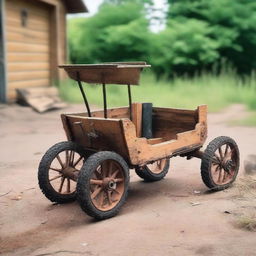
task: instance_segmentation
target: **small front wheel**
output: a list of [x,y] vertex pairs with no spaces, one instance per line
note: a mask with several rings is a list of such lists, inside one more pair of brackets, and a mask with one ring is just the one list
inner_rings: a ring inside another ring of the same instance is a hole
[[46,152],[41,161],[39,165],[38,174],[38,180],[40,188],[44,194],[50,201],[60,203],[66,203],[74,201],[76,198],[76,182],[80,169],[83,165],[85,158],[86,153],[81,146],[73,142],[68,141],[58,143],[53,146]]
[[94,154],[87,159],[79,174],[77,185],[77,199],[83,211],[84,211],[89,215],[97,219],[106,219],[115,216],[119,211],[121,207],[125,202],[128,193],[129,179],[129,169],[124,159],[119,155],[113,152],[107,151],[103,151]]
[[168,172],[169,168],[169,159],[160,159],[162,160],[158,160],[151,164],[146,165],[141,168],[136,168],[135,171],[137,175],[146,181],[150,182],[157,181],[158,181],[164,178]]
[[238,147],[236,143],[232,138],[224,136],[220,136],[211,141],[207,147],[203,155],[201,165],[201,174],[203,181],[208,188],[215,190],[222,190],[228,188],[235,180],[237,176],[239,169],[240,160],[239,151]]

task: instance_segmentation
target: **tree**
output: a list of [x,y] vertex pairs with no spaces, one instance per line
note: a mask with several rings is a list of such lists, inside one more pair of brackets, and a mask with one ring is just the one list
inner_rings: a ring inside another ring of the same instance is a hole
[[71,61],[74,63],[91,63],[111,61],[133,60],[137,60],[145,59],[148,40],[148,21],[145,17],[143,4],[131,3],[127,0],[119,4],[103,4],[96,15],[88,19],[71,20],[69,28],[70,31],[69,36],[71,55]]

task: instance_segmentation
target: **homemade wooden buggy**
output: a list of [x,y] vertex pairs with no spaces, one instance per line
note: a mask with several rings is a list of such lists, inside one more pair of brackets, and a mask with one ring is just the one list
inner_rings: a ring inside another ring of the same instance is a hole
[[[201,166],[201,175],[204,182],[210,189],[218,190],[226,188],[232,184],[236,178],[239,167],[239,151],[237,145],[233,139],[224,136],[218,137],[211,141],[204,151],[200,150],[205,142],[207,135],[207,106],[203,105],[194,110],[187,110],[153,107],[151,103],[132,103],[130,85],[139,85],[139,76],[143,68],[150,66],[143,62],[133,63],[111,63],[95,65],[62,65],[69,77],[77,81],[86,105],[87,112],[71,114],[62,114],[61,117],[68,141],[58,143],[50,148],[45,154],[40,162],[38,176],[40,188],[47,198],[53,202],[64,203],[77,199],[82,209],[88,214],[98,219],[103,219],[115,216],[127,197],[129,181],[129,169],[134,169],[141,178],[147,181],[159,181],[167,174],[169,167],[169,158],[179,156],[190,158],[195,157],[202,159]],[[129,107],[107,109],[106,84],[115,84],[128,85]],[[104,104],[104,111],[91,111],[81,83],[81,81],[94,84],[102,83]]]

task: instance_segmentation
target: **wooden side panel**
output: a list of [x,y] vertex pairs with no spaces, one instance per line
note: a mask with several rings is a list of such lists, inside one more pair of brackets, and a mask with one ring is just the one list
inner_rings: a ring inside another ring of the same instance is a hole
[[[50,51],[50,8],[49,6],[38,1],[14,0],[8,0],[6,3],[6,36],[7,40],[6,44],[7,52],[7,72],[8,94],[9,99],[15,96],[15,89],[18,88],[40,86],[50,86],[50,71],[49,67],[50,57],[49,53]],[[25,11],[25,15],[21,13]]]
[[116,152],[128,160],[128,154],[126,146],[124,139],[121,120],[117,119],[91,118],[66,115],[66,119],[63,123],[67,134],[69,138],[85,147],[98,150],[108,150]]
[[[207,134],[206,118],[207,110],[207,106],[199,106],[196,111],[185,111],[183,116],[181,110],[176,110],[173,112],[177,122],[179,119],[177,113],[181,114],[181,117],[187,116],[187,119],[184,120],[184,125],[189,122],[195,120],[199,120],[193,127],[188,125],[186,128],[192,127],[184,132],[177,133],[174,139],[168,139],[168,141],[165,137],[163,142],[160,138],[158,143],[152,145],[152,138],[149,142],[146,138],[137,138],[134,124],[128,119],[122,121],[123,125],[125,139],[129,154],[131,164],[136,165],[143,165],[152,161],[163,158],[169,157],[183,153],[188,152],[193,149],[201,147],[205,141]],[[169,119],[168,111],[165,109],[163,116],[165,113],[165,118],[161,120],[165,121]],[[166,128],[166,135],[168,138],[168,131]],[[190,115],[194,113],[196,116],[194,117]],[[171,113],[172,109],[169,109]]]
[[[117,119],[124,118],[129,118],[129,108],[127,107],[122,107],[118,108],[108,109],[107,112],[108,118],[113,118]],[[98,110],[100,111],[95,111],[91,112],[92,117],[99,117],[103,118],[104,116],[104,111],[102,110]],[[86,113],[74,113],[68,115],[70,115],[77,116],[86,117],[89,115]]]
[[136,130],[136,135],[137,137],[141,137],[142,129],[142,103],[133,103],[132,106],[132,120],[135,126]]
[[168,139],[176,139],[177,137],[176,138],[177,133],[180,133],[195,129],[195,127],[198,121],[198,117],[197,110],[184,110],[180,109],[160,108],[153,108],[153,137],[162,137]]

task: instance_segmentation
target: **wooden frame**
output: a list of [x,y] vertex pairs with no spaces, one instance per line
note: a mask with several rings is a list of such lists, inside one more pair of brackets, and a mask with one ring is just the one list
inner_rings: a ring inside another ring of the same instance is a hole
[[5,5],[5,0],[0,0],[0,102],[6,102],[7,100],[7,90],[6,71],[6,58],[5,39],[5,11],[4,13]]
[[111,109],[108,109],[108,119],[104,119],[104,115],[103,111],[98,111],[92,112],[92,117],[87,117],[87,113],[77,114],[63,114],[62,117],[63,126],[67,136],[68,140],[76,142],[84,147],[95,151],[106,150],[114,151],[121,155],[131,166],[142,166],[154,161],[190,152],[199,149],[203,144],[207,137],[207,105],[200,106],[195,110],[186,110],[157,108],[153,108],[153,112],[168,111],[171,118],[176,117],[175,123],[184,120],[184,115],[187,115],[187,120],[193,120],[191,124],[191,129],[187,130],[185,125],[183,130],[175,134],[176,138],[170,138],[168,137],[147,139],[140,136],[141,122],[141,110],[139,103],[135,109],[136,113],[136,117],[132,122],[129,118],[129,111],[128,107]]

